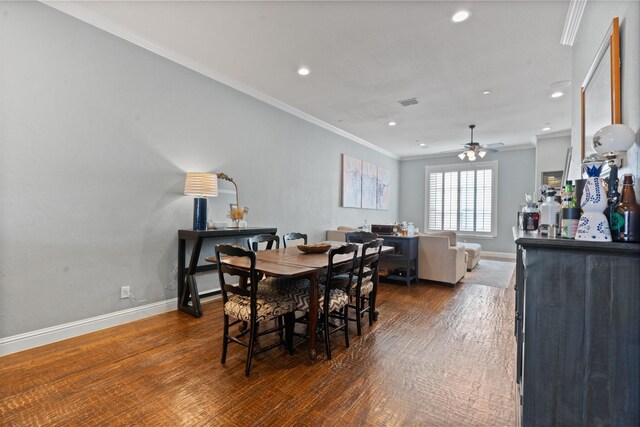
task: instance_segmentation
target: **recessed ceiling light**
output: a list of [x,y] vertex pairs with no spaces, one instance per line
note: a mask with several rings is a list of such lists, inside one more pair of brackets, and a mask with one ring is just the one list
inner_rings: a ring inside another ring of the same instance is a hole
[[491,93],[491,91],[489,90],[485,90],[481,93],[484,95],[487,95]]
[[427,147],[426,146],[426,144],[424,143],[420,143],[419,146],[423,148]]
[[298,70],[298,74],[302,76],[306,76],[310,74],[310,70],[306,67],[300,67]]
[[563,96],[564,94],[564,92],[558,91],[554,92],[551,95],[552,98],[558,98]]
[[551,130],[551,127],[545,126],[547,127],[542,128],[542,131],[547,131]]
[[387,124],[390,126],[396,126],[397,123],[395,121],[391,121]]
[[455,23],[459,23],[464,21],[468,19],[470,16],[470,12],[467,10],[459,10],[451,17],[451,21]]

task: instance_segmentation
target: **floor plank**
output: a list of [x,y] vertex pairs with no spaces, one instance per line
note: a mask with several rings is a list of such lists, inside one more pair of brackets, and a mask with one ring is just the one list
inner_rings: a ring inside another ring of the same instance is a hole
[[256,356],[250,379],[244,377],[245,349],[230,344],[226,365],[220,365],[222,317],[221,300],[203,303],[204,317],[197,319],[180,312],[171,312],[90,334],[0,358],[0,425],[239,425],[452,425],[514,425],[516,420],[514,379],[513,290],[477,285],[449,287],[423,283],[409,287],[382,283],[378,297],[379,321],[372,327],[365,326],[361,337],[356,336],[352,325],[351,347],[346,349],[341,335],[332,337],[333,360],[327,361],[319,345],[319,361],[312,366],[307,362],[305,343],[292,357],[280,348]]

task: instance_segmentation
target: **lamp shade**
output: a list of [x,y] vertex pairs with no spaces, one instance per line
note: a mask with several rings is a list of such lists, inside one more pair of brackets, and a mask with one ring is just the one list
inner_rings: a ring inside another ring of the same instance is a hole
[[592,142],[592,146],[596,152],[600,154],[620,152],[626,152],[633,144],[635,140],[635,133],[631,128],[623,124],[614,124],[603,127],[594,134]]
[[218,193],[217,184],[217,177],[215,174],[194,172],[188,172],[186,175],[184,191],[185,195],[200,197],[217,197]]

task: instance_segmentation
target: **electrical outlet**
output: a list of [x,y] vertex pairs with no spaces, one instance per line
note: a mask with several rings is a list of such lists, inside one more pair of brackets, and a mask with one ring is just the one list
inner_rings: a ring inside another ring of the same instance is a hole
[[121,290],[120,297],[122,299],[126,299],[130,297],[130,286],[121,286]]

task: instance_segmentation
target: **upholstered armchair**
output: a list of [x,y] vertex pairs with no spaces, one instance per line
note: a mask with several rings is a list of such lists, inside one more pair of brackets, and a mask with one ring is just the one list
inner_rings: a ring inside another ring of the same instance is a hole
[[464,276],[467,269],[466,260],[465,249],[463,245],[456,242],[456,233],[451,231],[444,231],[420,236],[418,260],[419,266],[418,270],[420,279],[442,282],[448,283],[454,285]]

